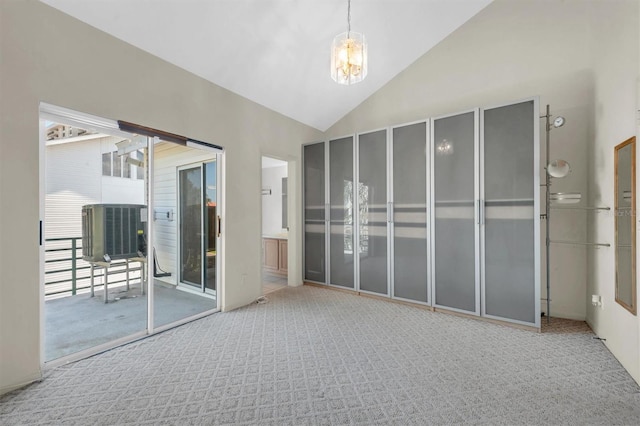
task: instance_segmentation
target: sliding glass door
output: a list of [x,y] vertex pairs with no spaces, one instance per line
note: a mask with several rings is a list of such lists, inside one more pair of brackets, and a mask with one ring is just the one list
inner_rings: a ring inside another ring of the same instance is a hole
[[50,366],[80,359],[213,312],[219,308],[221,272],[221,209],[222,148],[202,142],[182,139],[175,134],[166,141],[155,135],[163,132],[124,122],[117,122],[42,103],[39,108],[42,152],[40,175],[44,177],[40,188],[43,248],[41,252],[43,336],[41,358],[43,363]]
[[221,155],[205,149],[183,146],[170,142],[160,140],[155,144],[154,171],[154,263],[153,267],[154,297],[154,328],[159,328],[191,318],[218,308],[220,252],[220,225],[221,221],[219,184]]

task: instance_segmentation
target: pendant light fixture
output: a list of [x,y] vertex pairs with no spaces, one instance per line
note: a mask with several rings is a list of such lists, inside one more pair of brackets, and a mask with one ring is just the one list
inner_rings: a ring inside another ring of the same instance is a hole
[[348,7],[347,20],[348,24],[347,31],[336,36],[333,41],[331,48],[331,78],[339,84],[348,85],[362,81],[366,77],[368,64],[367,55],[367,44],[364,35],[361,33],[351,31],[351,0],[348,0]]

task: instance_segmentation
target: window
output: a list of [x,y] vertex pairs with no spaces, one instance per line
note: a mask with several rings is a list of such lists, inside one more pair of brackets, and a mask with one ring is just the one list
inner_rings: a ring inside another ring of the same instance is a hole
[[112,157],[113,171],[112,176],[117,177],[121,177],[122,175],[122,158],[117,155],[117,151],[113,151],[115,152],[112,152]]
[[144,155],[142,151],[139,150],[132,153],[133,157],[136,161],[134,163],[136,166],[136,178],[139,180],[143,180],[145,176],[144,175]]
[[102,175],[105,176],[111,176],[111,154],[110,152],[108,153],[103,153],[102,156]]
[[[131,154],[127,156],[128,155],[119,156],[116,151],[104,153],[102,153],[102,176],[109,176],[127,178],[132,178],[131,166],[131,162],[127,161]],[[144,170],[143,166],[137,166],[137,179],[144,179]],[[137,151],[133,153],[134,158],[142,160],[143,156],[141,152]]]
[[130,154],[119,157],[119,162],[122,162],[122,177],[125,178],[131,178],[131,166],[129,161],[127,160],[130,158]]

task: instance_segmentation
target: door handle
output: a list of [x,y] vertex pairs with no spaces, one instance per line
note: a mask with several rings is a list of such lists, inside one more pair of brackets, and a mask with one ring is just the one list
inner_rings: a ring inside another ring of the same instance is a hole
[[217,233],[217,237],[220,238],[221,234],[221,217],[219,214],[217,217],[217,228],[218,232]]

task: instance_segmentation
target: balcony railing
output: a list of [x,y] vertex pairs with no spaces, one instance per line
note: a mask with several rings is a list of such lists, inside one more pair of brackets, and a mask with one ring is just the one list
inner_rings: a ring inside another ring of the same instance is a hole
[[[49,298],[69,296],[87,292],[90,288],[91,265],[82,259],[82,237],[69,237],[67,238],[51,238],[45,240],[45,297]],[[109,288],[122,284],[126,284],[126,263],[114,263],[108,268]],[[137,267],[129,266],[129,283],[140,283],[140,273],[142,267],[139,263]],[[102,287],[104,283],[102,276],[104,269],[96,269],[94,285],[98,288]]]

